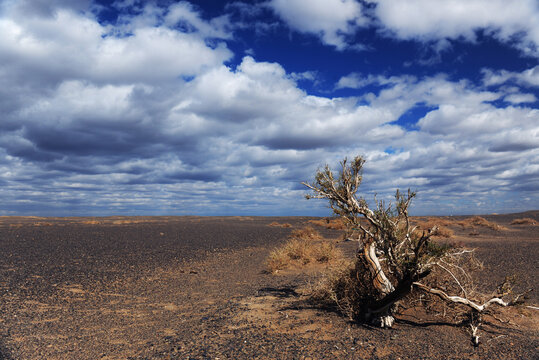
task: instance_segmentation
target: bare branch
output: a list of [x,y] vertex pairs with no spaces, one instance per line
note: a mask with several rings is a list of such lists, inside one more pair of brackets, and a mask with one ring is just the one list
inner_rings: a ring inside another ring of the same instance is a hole
[[491,305],[494,304],[504,307],[512,305],[518,302],[519,298],[526,293],[520,294],[514,299],[512,301],[506,302],[502,299],[497,297],[494,297],[482,304],[478,304],[466,298],[458,296],[451,296],[447,294],[443,291],[435,288],[431,288],[423,284],[418,282],[414,282],[413,285],[427,292],[434,294],[438,296],[444,300],[455,303],[460,303],[468,306],[474,310],[478,312],[482,312]]

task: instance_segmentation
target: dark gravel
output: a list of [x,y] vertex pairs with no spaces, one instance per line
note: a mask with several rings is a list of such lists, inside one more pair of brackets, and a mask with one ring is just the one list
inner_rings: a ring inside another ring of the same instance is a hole
[[[482,346],[475,348],[470,345],[467,329],[439,319],[421,320],[416,313],[404,313],[393,330],[383,330],[350,323],[334,312],[312,307],[300,294],[310,276],[298,272],[276,277],[265,273],[265,260],[272,248],[284,241],[292,228],[306,225],[308,218],[205,218],[201,217],[131,218],[118,217],[102,219],[0,218],[0,359],[327,359],[532,359],[538,356],[537,313],[524,308],[502,312],[509,322],[503,324],[492,318],[487,319]],[[501,233],[483,230],[472,238],[456,228],[456,238],[477,248],[478,255],[485,263],[486,271],[478,275],[483,289],[487,289],[501,280],[506,273],[519,273],[522,288],[536,286],[539,237],[534,226],[512,227]],[[510,217],[498,216],[493,219],[509,227]],[[267,226],[274,221],[292,224],[291,228]],[[353,252],[354,243],[340,243],[344,250]],[[336,238],[339,232],[322,230],[325,236]],[[538,305],[536,291],[531,294],[531,303]]]

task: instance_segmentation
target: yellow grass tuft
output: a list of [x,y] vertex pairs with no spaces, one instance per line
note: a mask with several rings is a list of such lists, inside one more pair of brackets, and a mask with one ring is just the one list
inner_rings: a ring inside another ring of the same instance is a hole
[[439,227],[438,228],[434,235],[436,237],[451,238],[454,234],[452,230],[448,227],[453,223],[445,219],[437,218],[427,218],[426,220],[422,221],[415,220],[415,225],[417,225],[419,230],[427,231],[435,226]]
[[346,226],[341,218],[326,218],[325,219],[313,220],[309,220],[309,222],[315,225],[334,230],[342,230],[346,229]]
[[519,218],[521,219],[516,219],[511,222],[511,225],[537,225],[537,221],[533,220],[535,219],[527,218]]
[[288,241],[280,247],[272,251],[269,256],[267,263],[268,270],[272,273],[276,273],[280,270],[295,267],[302,267],[309,264],[322,264],[331,262],[342,257],[341,253],[331,241],[322,239],[319,233],[310,226],[292,231]]
[[294,229],[291,233],[289,237],[292,239],[297,238],[295,239],[312,240],[320,239],[321,237],[320,233],[316,230],[310,226],[306,226],[306,227],[299,229]]
[[277,227],[288,228],[290,228],[292,225],[288,223],[283,223],[275,222],[275,221],[271,223],[267,226]]
[[482,217],[478,216],[473,216],[473,217],[457,222],[457,224],[465,228],[470,227],[478,226],[485,227],[489,228],[495,231],[500,231],[507,230],[507,228],[503,226],[497,224],[493,222],[487,220]]

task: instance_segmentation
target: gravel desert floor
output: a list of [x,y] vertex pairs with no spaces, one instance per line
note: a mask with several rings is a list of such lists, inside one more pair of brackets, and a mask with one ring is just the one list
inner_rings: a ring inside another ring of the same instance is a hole
[[[539,249],[539,211],[518,214],[483,216],[487,220],[502,226],[501,230],[478,226],[468,228],[457,224],[468,217],[444,217],[453,232],[451,240],[476,249],[477,257],[486,265],[476,276],[480,289],[489,293],[508,275],[515,275],[518,281],[517,291],[533,288],[524,306],[499,309],[494,316],[486,316],[479,347],[472,346],[468,329],[449,320],[422,313],[420,309],[408,308],[400,314],[393,329],[381,329],[351,322],[334,311],[315,306],[307,300],[306,289],[321,276],[317,271],[285,271],[274,276],[268,272],[266,262],[270,252],[285,241],[292,230],[309,225],[312,218],[238,217],[136,217],[76,218],[0,217],[0,359],[336,359],[539,359],[539,293],[537,288]],[[318,227],[323,236],[332,240],[346,254],[353,257],[355,243],[342,240],[340,231]],[[537,223],[514,224],[514,219],[530,218]],[[269,225],[273,223],[290,224],[289,228]]]

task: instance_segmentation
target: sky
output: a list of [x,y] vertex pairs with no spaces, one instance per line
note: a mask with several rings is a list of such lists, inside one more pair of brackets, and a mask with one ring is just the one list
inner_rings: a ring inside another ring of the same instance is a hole
[[539,3],[535,0],[380,0],[148,1],[126,0],[0,0],[0,215],[75,216],[138,215],[331,215],[326,201],[304,199],[307,190],[300,182],[313,180],[316,170],[327,164],[337,169],[341,159],[362,155],[366,160],[360,194],[372,204],[373,198],[390,200],[398,187],[419,193],[410,212],[419,215],[511,213],[539,208]]

